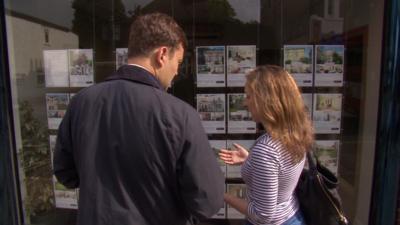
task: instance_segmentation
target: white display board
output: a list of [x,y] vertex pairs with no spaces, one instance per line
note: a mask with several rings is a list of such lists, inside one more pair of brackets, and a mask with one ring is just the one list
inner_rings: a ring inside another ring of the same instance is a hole
[[69,67],[70,83],[70,87],[86,87],[94,84],[94,80],[93,59],[93,49],[69,49]]
[[67,50],[44,50],[43,53],[44,62],[45,82],[45,87],[69,87],[69,83],[68,52]]
[[338,87],[343,86],[344,61],[344,45],[316,45],[315,48],[316,55],[315,60],[315,86],[319,87],[323,86],[328,87],[333,86]]
[[66,112],[69,102],[69,94],[67,93],[47,93],[46,96],[47,117],[48,121],[48,128],[51,129],[57,130]]
[[196,67],[197,83],[197,87],[225,87],[225,46],[197,46],[196,49]]
[[312,105],[313,98],[313,94],[309,93],[302,93],[303,102],[304,102],[306,109],[310,119],[312,118],[313,104]]
[[256,66],[256,45],[241,45],[237,46],[227,46],[227,87],[244,87],[246,79],[245,76],[248,72],[252,71]]
[[128,62],[128,48],[117,48],[116,51],[116,69],[117,69],[123,65],[126,65]]
[[[75,209],[79,208],[78,207],[78,194],[77,189],[69,189],[57,181],[57,177],[53,176],[52,181],[56,208]],[[53,165],[54,152],[56,143],[57,136],[55,135],[49,135],[50,154],[52,165]]]
[[340,134],[341,122],[342,100],[342,94],[334,93],[314,93],[313,110],[313,122],[315,130],[315,133],[320,134]]
[[284,45],[284,66],[285,70],[289,72],[292,75],[298,86],[303,87],[309,87],[313,85],[313,45]]
[[225,94],[197,94],[197,111],[199,112],[203,127],[207,133],[226,133],[225,120]]
[[256,123],[252,119],[251,113],[248,110],[245,104],[246,94],[240,93],[236,93],[234,94],[228,94],[228,133],[256,133]]
[[338,156],[339,152],[340,144],[339,140],[316,140],[314,146],[315,154],[321,164],[328,168],[329,170],[335,174],[337,174],[338,170]]

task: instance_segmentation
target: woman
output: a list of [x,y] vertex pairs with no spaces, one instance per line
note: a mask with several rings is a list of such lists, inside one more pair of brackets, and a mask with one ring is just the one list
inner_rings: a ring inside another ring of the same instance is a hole
[[257,139],[250,153],[240,145],[233,145],[236,149],[232,151],[221,149],[219,156],[228,164],[242,164],[242,176],[247,188],[247,200],[241,199],[229,194],[224,195],[225,202],[247,216],[247,224],[260,225],[266,224],[271,225],[300,225],[305,224],[294,191],[305,162],[305,156],[313,141],[313,129],[299,90],[293,78],[284,70],[277,66],[267,65],[258,67],[247,75],[247,79],[245,87],[246,97],[246,104],[255,122],[261,123],[267,132]]

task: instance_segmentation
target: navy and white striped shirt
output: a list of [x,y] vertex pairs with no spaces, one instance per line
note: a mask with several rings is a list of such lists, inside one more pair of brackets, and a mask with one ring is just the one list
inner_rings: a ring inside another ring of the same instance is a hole
[[273,139],[267,133],[258,138],[255,144],[252,148],[247,159],[243,164],[242,169],[242,177],[247,186],[248,216],[248,220],[255,225],[276,225],[281,224],[287,220],[295,214],[299,208],[298,202],[294,192],[296,186],[300,175],[304,166],[305,158],[297,164],[292,162],[291,157],[279,141]]

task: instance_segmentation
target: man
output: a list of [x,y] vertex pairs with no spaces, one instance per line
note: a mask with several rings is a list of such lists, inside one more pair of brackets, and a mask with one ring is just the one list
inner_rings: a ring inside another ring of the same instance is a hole
[[80,188],[79,197],[78,225],[103,225],[107,224],[124,225],[171,225],[190,224],[213,215],[223,206],[224,179],[200,122],[198,113],[190,106],[165,92],[174,77],[183,58],[184,50],[187,44],[184,33],[172,18],[163,14],[156,13],[142,16],[136,19],[131,26],[128,50],[128,64],[120,68],[104,82],[85,89],[73,97],[59,130],[54,159],[54,172],[59,181],[69,188]]

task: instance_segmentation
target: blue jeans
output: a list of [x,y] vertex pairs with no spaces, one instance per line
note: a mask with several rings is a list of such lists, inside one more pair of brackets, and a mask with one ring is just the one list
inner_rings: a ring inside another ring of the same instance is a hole
[[[305,224],[304,219],[301,212],[299,211],[297,211],[293,216],[283,223],[280,225],[306,225],[306,222]],[[245,225],[253,225],[252,223],[247,220],[246,221]]]
[[306,225],[306,223],[305,222],[302,214],[301,211],[297,211],[294,215],[282,224],[283,225]]

